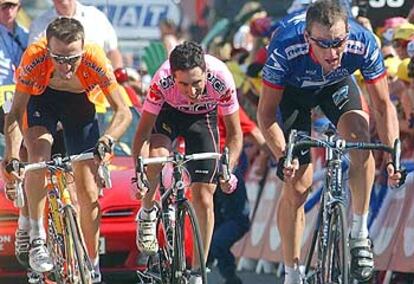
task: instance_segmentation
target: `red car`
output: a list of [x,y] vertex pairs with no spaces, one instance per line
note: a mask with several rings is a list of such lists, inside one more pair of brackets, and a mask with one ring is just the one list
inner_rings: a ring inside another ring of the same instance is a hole
[[[140,207],[140,202],[133,198],[130,193],[130,182],[131,178],[134,174],[133,161],[130,156],[131,152],[131,146],[137,123],[139,119],[139,114],[135,109],[131,108],[134,119],[129,128],[116,147],[115,152],[115,157],[112,161],[111,166],[111,171],[112,189],[104,189],[104,195],[100,199],[101,211],[102,211],[100,244],[99,246],[101,267],[104,273],[109,272],[133,272],[144,268],[146,258],[137,250],[136,243],[136,215]],[[14,236],[17,224],[18,216],[18,210],[14,208],[12,203],[6,199],[3,190],[3,183],[0,179],[0,281],[2,283],[1,277],[19,275],[23,275],[24,269],[17,261],[14,255]],[[99,120],[101,124],[109,123],[111,117],[111,113],[99,114]],[[189,260],[191,257],[191,250],[187,249]],[[190,248],[192,243],[189,238],[187,247]]]

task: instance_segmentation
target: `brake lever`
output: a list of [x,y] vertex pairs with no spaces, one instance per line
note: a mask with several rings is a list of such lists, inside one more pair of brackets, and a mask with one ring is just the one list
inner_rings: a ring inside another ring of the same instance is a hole
[[286,168],[291,167],[292,160],[293,154],[294,143],[296,139],[297,135],[297,131],[296,129],[292,129],[289,135],[289,137],[286,152],[286,158],[284,162],[284,167]]
[[224,181],[229,181],[231,177],[231,173],[229,165],[229,150],[226,146],[223,151],[223,153],[221,157],[222,175]]

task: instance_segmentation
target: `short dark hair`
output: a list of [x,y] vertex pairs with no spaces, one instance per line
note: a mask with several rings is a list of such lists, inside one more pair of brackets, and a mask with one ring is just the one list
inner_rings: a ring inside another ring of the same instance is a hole
[[178,45],[174,48],[170,54],[169,58],[170,66],[172,73],[179,70],[187,70],[199,67],[204,71],[206,70],[206,65],[204,56],[204,52],[200,44],[192,41],[186,41],[183,43]]
[[348,25],[348,15],[346,10],[339,4],[337,0],[320,0],[313,3],[308,7],[306,15],[306,28],[308,32],[312,24],[316,22],[322,25],[330,28],[331,27],[340,20],[343,20],[346,25]]
[[82,45],[84,42],[85,34],[84,29],[81,23],[77,20],[73,18],[65,17],[58,17],[51,22],[48,26],[46,30],[46,37],[48,42],[53,37],[54,37],[63,42],[67,44],[80,40],[82,40]]

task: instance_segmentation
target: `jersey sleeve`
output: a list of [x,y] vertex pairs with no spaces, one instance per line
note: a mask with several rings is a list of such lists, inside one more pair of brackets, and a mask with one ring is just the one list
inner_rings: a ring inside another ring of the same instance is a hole
[[158,115],[160,111],[165,100],[164,97],[164,93],[163,95],[162,89],[159,84],[161,76],[160,75],[161,69],[159,69],[155,74],[152,80],[151,81],[149,89],[143,106],[143,110],[155,115]]
[[281,42],[274,35],[272,41],[268,49],[268,57],[266,62],[263,68],[262,73],[263,83],[273,88],[279,89],[283,89],[285,85],[285,79],[289,71],[288,62],[288,58],[283,47]]
[[382,76],[386,71],[382,54],[373,35],[371,33],[367,33],[367,44],[361,68],[361,72],[365,80],[370,81],[374,80]]
[[226,87],[224,91],[220,95],[219,102],[219,106],[224,116],[225,115],[229,115],[235,113],[239,109],[239,105],[236,88],[235,82],[233,76],[226,65],[222,62],[220,62],[220,71],[219,76],[225,81],[223,82]]
[[109,95],[114,89],[118,88],[118,84],[115,77],[112,66],[108,58],[107,58],[103,49],[97,45],[94,44],[89,47],[87,51],[90,62],[86,65],[89,65],[91,71],[92,77],[99,86],[105,95]]
[[23,54],[21,59],[20,64],[15,73],[16,87],[16,91],[33,95],[37,95],[43,92],[45,83],[44,80],[46,76],[40,76],[41,72],[41,68],[45,66],[46,57],[47,57],[45,49],[40,49],[34,45],[30,45]]

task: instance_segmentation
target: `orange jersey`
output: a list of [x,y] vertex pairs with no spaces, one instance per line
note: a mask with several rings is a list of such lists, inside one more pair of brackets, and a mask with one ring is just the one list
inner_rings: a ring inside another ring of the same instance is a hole
[[[45,90],[48,85],[54,69],[53,63],[51,58],[48,54],[46,40],[44,39],[30,45],[26,50],[22,57],[21,62],[15,74],[16,80],[16,91],[33,95],[41,95]],[[111,65],[102,48],[97,45],[87,43],[84,47],[84,52],[79,66],[75,73],[84,89],[88,94],[88,99],[95,104],[103,99],[93,96],[94,92],[90,92],[98,85],[105,95],[109,95],[114,89],[118,87]]]

